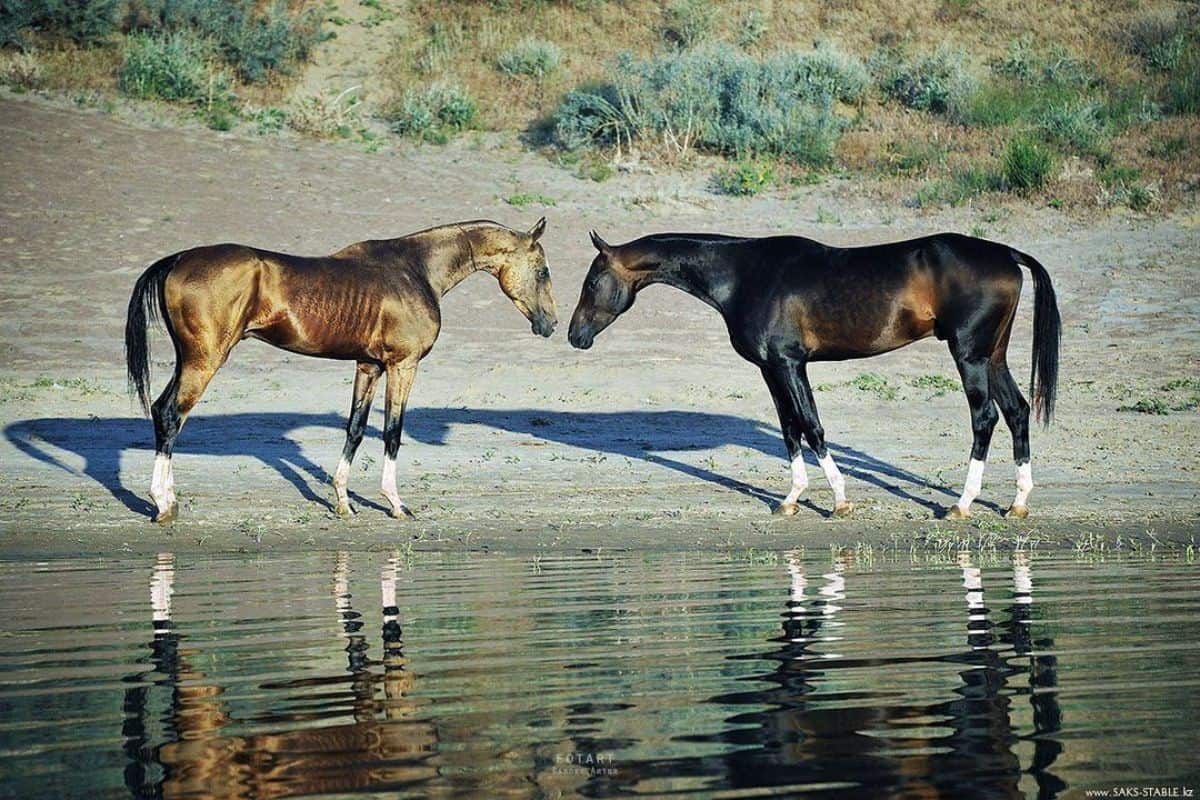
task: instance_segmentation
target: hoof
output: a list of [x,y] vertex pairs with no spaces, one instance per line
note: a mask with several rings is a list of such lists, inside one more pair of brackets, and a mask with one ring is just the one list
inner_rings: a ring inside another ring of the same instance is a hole
[[773,515],[778,516],[791,516],[796,515],[799,511],[799,506],[795,503],[782,503],[773,510]]
[[390,512],[390,516],[395,519],[402,520],[416,519],[413,513],[407,506],[401,505],[399,509],[393,508]]
[[335,512],[339,517],[346,518],[354,517],[356,513],[348,503],[340,503],[336,507]]
[[833,516],[837,518],[844,518],[849,516],[853,513],[854,505],[852,502],[846,501],[836,506],[833,512]]
[[1015,519],[1023,519],[1029,516],[1029,510],[1027,506],[1023,505],[1012,505],[1005,514],[1006,518]]
[[153,519],[154,522],[163,525],[169,524],[176,519],[178,512],[178,503],[173,503],[164,511],[159,511]]
[[969,519],[971,515],[970,515],[969,511],[965,511],[957,505],[952,505],[946,513],[945,518],[955,520]]

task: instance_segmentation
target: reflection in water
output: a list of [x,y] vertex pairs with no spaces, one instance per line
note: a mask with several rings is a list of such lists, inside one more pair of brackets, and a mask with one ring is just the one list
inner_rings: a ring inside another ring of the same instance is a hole
[[[424,763],[436,749],[436,728],[430,723],[406,721],[405,697],[413,683],[405,668],[396,596],[397,560],[394,556],[383,567],[381,577],[383,659],[373,663],[360,614],[354,610],[349,589],[349,555],[339,551],[333,569],[332,594],[338,622],[337,634],[345,638],[348,678],[334,676],[263,684],[262,689],[287,690],[348,686],[354,723],[241,736],[220,736],[220,730],[231,720],[221,700],[222,689],[192,665],[203,657],[199,649],[181,647],[185,637],[172,628],[171,605],[175,576],[173,556],[159,555],[150,581],[154,636],[151,661],[171,694],[164,743],[149,748],[145,722],[149,705],[149,686],[140,686],[126,692],[126,751],[135,761],[126,770],[126,784],[135,797],[273,798],[346,791],[398,789],[430,777],[435,768]],[[323,713],[262,714],[257,721],[279,726],[320,719]],[[377,699],[376,683],[382,683],[383,699]],[[382,677],[370,670],[382,665]]]
[[[380,554],[335,553],[258,561],[159,556],[152,562],[0,563],[0,796],[259,798],[331,794],[450,796],[655,796],[674,793],[797,794],[810,789],[828,797],[1069,797],[1125,779],[1141,785],[1185,785],[1195,774],[1187,709],[1200,688],[1200,643],[1181,635],[1200,613],[1200,594],[1190,562],[1084,564],[1044,555],[918,563],[856,560],[852,553],[814,556],[800,551],[776,563],[686,554],[553,559],[431,557],[416,565]],[[91,599],[87,616],[68,613],[72,593]]]

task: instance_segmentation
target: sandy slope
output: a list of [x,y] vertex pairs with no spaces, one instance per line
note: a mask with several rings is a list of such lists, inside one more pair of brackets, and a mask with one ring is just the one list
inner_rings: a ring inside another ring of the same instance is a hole
[[[155,547],[183,541],[216,547],[280,543],[319,547],[343,542],[482,541],[505,547],[742,543],[855,542],[928,527],[959,489],[971,440],[966,405],[957,391],[940,396],[908,385],[917,375],[955,375],[944,345],[930,340],[877,359],[812,368],[824,424],[859,508],[852,522],[826,520],[830,493],[813,466],[811,504],[797,519],[775,520],[768,513],[788,479],[773,409],[757,371],[731,352],[721,322],[707,307],[666,287],[655,287],[586,354],[569,349],[564,335],[539,340],[486,274],[474,277],[446,298],[443,336],[417,376],[401,457],[402,494],[419,515],[413,524],[390,521],[377,503],[379,411],[351,478],[362,514],[346,524],[329,515],[329,473],[337,457],[352,370],[348,364],[305,359],[251,341],[238,346],[182,435],[176,469],[183,499],[182,520],[169,532],[145,522],[153,432],[125,396],[121,335],[129,288],[144,266],[172,250],[203,243],[234,241],[303,253],[324,253],[359,239],[385,237],[452,220],[485,217],[527,227],[544,211],[550,219],[547,243],[564,329],[591,253],[585,231],[594,226],[612,241],[670,229],[798,233],[841,244],[866,243],[983,224],[988,234],[1037,255],[1054,276],[1066,325],[1059,423],[1034,434],[1034,517],[1013,527],[996,515],[1011,499],[1013,476],[1007,430],[998,428],[976,525],[959,531],[1071,530],[1102,525],[1188,538],[1195,527],[1199,433],[1195,411],[1158,416],[1115,411],[1170,379],[1197,376],[1200,237],[1195,209],[1165,220],[1112,214],[1084,222],[1020,203],[928,213],[873,201],[854,184],[837,179],[749,200],[713,196],[702,173],[624,174],[602,184],[582,181],[535,155],[478,143],[366,153],[356,146],[222,136],[206,130],[159,129],[11,96],[0,100],[0,478],[0,549]],[[1009,358],[1019,376],[1028,370],[1031,289],[1028,282]],[[900,399],[888,401],[843,384],[868,370],[900,386]],[[553,208],[514,209],[501,200],[516,191],[539,192],[557,200]],[[156,361],[158,386],[169,364]]]

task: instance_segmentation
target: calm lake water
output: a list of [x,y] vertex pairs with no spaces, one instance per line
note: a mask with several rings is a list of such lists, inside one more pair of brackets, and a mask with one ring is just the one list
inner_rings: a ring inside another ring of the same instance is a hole
[[0,564],[0,794],[7,797],[180,797],[269,798],[303,795],[464,796],[788,795],[807,792],[824,797],[1084,797],[1086,789],[1155,788],[1178,794],[1199,789],[1200,588],[1197,565],[1183,557],[1080,560],[1073,554],[962,555],[927,559],[859,558],[822,551],[781,556],[678,554],[519,558],[464,554],[407,558],[371,553],[239,558],[186,556]]

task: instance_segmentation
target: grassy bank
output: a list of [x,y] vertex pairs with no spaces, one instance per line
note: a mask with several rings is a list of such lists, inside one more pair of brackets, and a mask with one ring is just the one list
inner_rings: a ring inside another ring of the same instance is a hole
[[[747,2],[558,0],[455,2],[364,0],[318,3],[203,3],[196,0],[38,0],[22,4],[0,4],[1,79],[16,90],[114,93],[187,105],[215,129],[243,126],[266,135],[287,126],[308,135],[359,138],[372,148],[390,136],[439,142],[472,129],[509,132],[586,178],[600,181],[627,162],[691,165],[698,155],[717,155],[728,162],[714,171],[713,191],[742,195],[840,173],[882,179],[912,206],[953,205],[1008,192],[1058,206],[1121,206],[1148,214],[1194,199],[1197,186],[1200,97],[1200,11],[1185,3],[1085,2],[1066,7],[951,0],[911,0],[882,7],[859,3],[809,4]],[[312,87],[302,77],[315,53],[338,65],[337,77]]]

